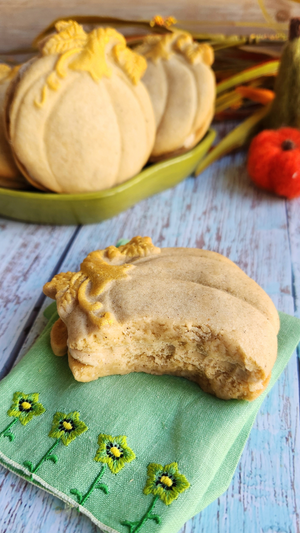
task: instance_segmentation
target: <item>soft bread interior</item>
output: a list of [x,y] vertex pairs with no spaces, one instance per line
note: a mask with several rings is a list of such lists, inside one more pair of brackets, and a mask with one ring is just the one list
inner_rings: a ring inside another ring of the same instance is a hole
[[166,374],[184,377],[198,383],[204,391],[211,393],[223,399],[255,399],[266,387],[270,378],[270,374],[266,375],[264,370],[252,361],[246,361],[243,353],[236,350],[236,346],[224,341],[222,336],[213,335],[208,327],[197,325],[190,327],[177,326],[170,330],[169,325],[160,323],[142,323],[129,326],[122,332],[124,339],[122,344],[103,343],[97,349],[94,345],[94,351],[85,352],[69,348],[69,364],[76,381],[89,381],[113,374],[127,374],[133,372],[143,372],[160,375]]

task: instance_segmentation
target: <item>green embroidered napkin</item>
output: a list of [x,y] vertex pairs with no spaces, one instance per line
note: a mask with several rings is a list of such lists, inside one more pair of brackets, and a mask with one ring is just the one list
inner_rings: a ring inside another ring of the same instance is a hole
[[200,511],[227,489],[257,413],[264,398],[284,368],[300,339],[300,320],[280,313],[279,353],[267,391],[254,402],[220,400],[205,393],[196,385],[182,378],[167,376],[154,376],[141,373],[124,376],[111,376],[88,383],[77,383],[68,368],[67,358],[54,357],[50,347],[49,338],[50,329],[57,316],[53,306],[48,307],[49,324],[31,350],[0,384],[0,462],[14,472],[53,493],[63,500],[78,508],[103,530],[108,532],[133,533],[142,530],[149,533],[175,533],[190,518]]

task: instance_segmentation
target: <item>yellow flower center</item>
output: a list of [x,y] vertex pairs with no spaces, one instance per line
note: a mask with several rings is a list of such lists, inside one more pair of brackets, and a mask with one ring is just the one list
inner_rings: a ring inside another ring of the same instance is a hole
[[29,402],[25,401],[23,401],[21,405],[24,410],[29,410],[31,408],[31,404]]
[[64,421],[63,423],[63,427],[67,430],[72,430],[73,428],[71,424],[71,423]]
[[171,487],[173,485],[173,481],[167,476],[162,476],[160,481],[165,485],[168,487]]
[[121,455],[121,451],[116,447],[112,447],[111,446],[110,451],[116,458],[119,458]]

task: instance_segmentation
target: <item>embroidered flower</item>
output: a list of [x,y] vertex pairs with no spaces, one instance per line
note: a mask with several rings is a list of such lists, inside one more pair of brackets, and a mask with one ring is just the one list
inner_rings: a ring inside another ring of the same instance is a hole
[[186,477],[178,472],[178,464],[174,462],[163,467],[162,465],[153,463],[149,464],[147,471],[148,477],[144,490],[144,495],[152,494],[159,497],[166,505],[171,504],[179,495],[181,493],[187,489],[190,485]]
[[128,463],[135,459],[135,455],[133,451],[128,447],[127,442],[127,436],[119,436],[113,437],[109,435],[105,434],[100,434],[98,437],[98,443],[99,447],[96,453],[95,460],[96,461],[104,463],[107,463],[112,473],[116,474]]
[[18,418],[22,425],[26,425],[34,416],[38,416],[45,412],[45,409],[42,404],[38,402],[39,395],[38,393],[26,394],[19,392],[15,392],[13,396],[13,401],[11,406],[7,413],[9,416],[13,417]]
[[163,467],[162,465],[153,463],[149,464],[147,471],[148,477],[144,490],[144,495],[152,494],[154,497],[145,514],[138,521],[132,521],[126,520],[121,522],[121,524],[127,526],[129,529],[129,533],[136,533],[141,530],[144,525],[147,521],[153,521],[157,524],[161,524],[161,516],[153,513],[153,511],[160,497],[164,504],[169,505],[176,499],[178,498],[179,494],[185,491],[190,485],[186,477],[178,472],[178,464],[174,462]]
[[101,466],[101,470],[94,479],[87,491],[84,494],[76,488],[70,490],[71,494],[75,495],[79,504],[83,506],[95,489],[99,489],[104,492],[105,495],[109,494],[109,490],[108,486],[100,481],[104,474],[104,473],[108,466],[112,473],[116,474],[128,463],[135,459],[135,453],[127,446],[127,436],[121,436],[113,437],[106,434],[100,434],[98,437],[98,443],[99,447],[94,458],[94,460],[105,464]]
[[68,446],[75,438],[87,430],[88,428],[83,421],[79,420],[80,414],[76,411],[67,414],[60,412],[56,412],[53,419],[52,427],[48,436],[56,439],[60,439],[64,445]]
[[30,479],[32,479],[32,475],[36,473],[46,461],[50,461],[56,464],[58,460],[58,456],[52,452],[62,442],[66,447],[78,436],[86,431],[88,428],[85,423],[79,420],[80,413],[76,411],[67,414],[58,411],[54,415],[50,432],[48,436],[55,439],[55,441],[52,445],[38,462],[35,466],[31,461],[27,460],[22,463],[28,469],[31,474]]

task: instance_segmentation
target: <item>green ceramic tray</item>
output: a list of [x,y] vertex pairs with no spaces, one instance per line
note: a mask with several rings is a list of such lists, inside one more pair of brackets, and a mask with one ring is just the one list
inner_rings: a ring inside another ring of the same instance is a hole
[[41,224],[72,225],[96,223],[116,215],[143,199],[167,189],[179,183],[193,172],[210,147],[215,137],[215,131],[210,129],[204,139],[194,148],[185,154],[150,166],[141,171],[138,175],[115,187],[101,192],[77,194],[59,194],[36,192],[18,191],[4,188],[0,188],[0,216]]

